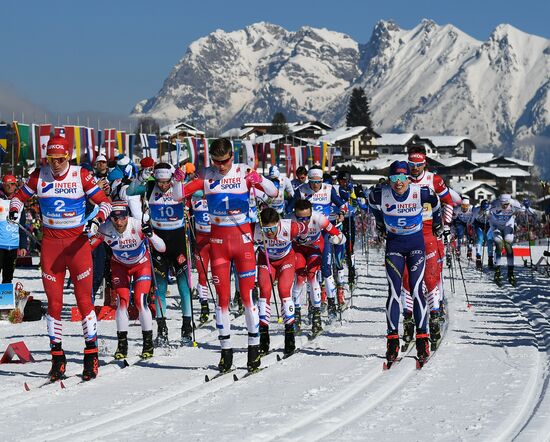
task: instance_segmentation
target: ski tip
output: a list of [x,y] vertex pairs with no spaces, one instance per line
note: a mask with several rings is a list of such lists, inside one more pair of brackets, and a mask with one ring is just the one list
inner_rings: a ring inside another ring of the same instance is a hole
[[25,381],[24,386],[25,391],[30,391],[30,387],[29,386]]
[[193,341],[193,347],[196,347],[194,348],[198,347],[198,343],[195,341]]
[[130,365],[126,359],[124,359],[123,362],[123,367],[129,367],[129,365]]
[[383,370],[385,371],[389,370],[390,367],[387,362],[384,362],[383,365]]
[[472,307],[472,306],[469,302],[467,305],[468,310],[469,309],[473,308]]
[[235,382],[239,380],[238,376],[235,374],[233,374],[233,379]]
[[278,353],[276,357],[277,361],[281,361],[282,359],[280,355]]
[[209,376],[207,375],[205,375],[205,382],[209,382],[210,380]]
[[283,322],[283,319],[282,318],[278,318],[278,321],[276,321],[280,324],[284,323]]
[[61,389],[65,389],[66,388],[65,385],[61,379],[60,381],[60,385]]

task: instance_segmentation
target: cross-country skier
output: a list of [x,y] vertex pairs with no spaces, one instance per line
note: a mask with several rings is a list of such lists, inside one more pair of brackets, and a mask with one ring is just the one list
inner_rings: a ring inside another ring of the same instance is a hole
[[469,231],[469,226],[472,221],[472,207],[470,203],[470,199],[467,197],[463,197],[461,205],[454,208],[453,223],[456,233],[457,242],[456,253],[457,257],[460,257],[462,242],[464,240],[467,246],[467,258],[468,260],[472,258],[472,245],[473,239]]
[[[306,199],[311,202],[313,211],[324,215],[328,219],[333,211],[332,204],[336,207],[337,214],[345,214],[348,210],[348,205],[337,193],[335,188],[331,184],[323,183],[323,173],[321,169],[317,167],[312,167],[308,173],[308,182],[301,185],[297,190],[295,194],[295,201],[302,199]],[[321,273],[324,280],[328,305],[328,310],[336,311],[336,286],[331,267],[331,247],[324,247],[322,256]],[[328,241],[328,233],[323,231],[322,235],[325,243]]]
[[148,239],[152,246],[161,253],[167,249],[164,241],[155,234],[150,224],[143,224],[137,219],[129,216],[128,202],[123,201],[113,201],[109,220],[100,226],[97,237],[92,240],[92,247],[97,247],[102,241],[112,249],[112,256],[110,261],[112,285],[117,295],[117,304],[116,317],[118,344],[114,357],[118,359],[126,359],[128,350],[128,329],[129,325],[128,308],[130,297],[130,281],[133,281],[133,297],[134,305],[138,311],[143,337],[143,346],[141,357],[147,359],[153,356],[152,321],[152,315],[147,303],[147,298],[151,285],[151,258],[146,243]]
[[488,256],[488,266],[491,270],[494,266],[493,255],[494,252],[493,233],[490,229],[489,216],[490,203],[486,200],[482,200],[480,204],[472,209],[471,221],[476,237],[476,269],[481,270],[483,265],[483,248],[486,244]]
[[259,317],[257,307],[253,304],[252,293],[255,284],[256,262],[249,213],[249,194],[253,187],[264,192],[268,197],[276,197],[277,189],[269,179],[263,177],[245,164],[233,163],[233,154],[231,140],[224,138],[213,140],[209,149],[211,159],[213,166],[206,168],[204,178],[194,180],[182,187],[176,185],[175,198],[188,197],[198,190],[203,190],[208,203],[211,224],[210,253],[212,275],[218,298],[216,314],[216,320],[222,352],[218,367],[223,373],[231,370],[233,355],[231,336],[229,308],[230,292],[230,266],[232,260],[238,273],[240,296],[245,309],[245,314],[248,332],[248,359],[247,366],[250,371],[258,370],[260,364],[259,341]]
[[516,282],[514,271],[514,259],[512,246],[514,239],[515,218],[517,214],[525,210],[518,201],[512,198],[510,194],[501,194],[499,198],[492,203],[489,212],[489,219],[490,229],[496,248],[495,255],[495,269],[494,280],[499,285],[501,281],[501,261],[502,249],[504,248],[506,252],[508,271],[508,279],[511,284],[515,286]]
[[149,210],[149,215],[154,231],[166,244],[166,251],[162,253],[156,250],[152,250],[157,287],[156,298],[159,304],[156,314],[158,332],[156,341],[157,345],[168,345],[168,330],[166,322],[166,294],[168,285],[169,271],[173,269],[181,301],[182,316],[181,339],[182,344],[191,344],[193,328],[192,324],[190,287],[187,272],[187,265],[186,250],[187,242],[184,213],[184,205],[173,197],[173,190],[172,181],[173,167],[167,163],[159,163],[154,166],[153,170],[145,168],[140,171],[136,180],[131,183],[126,192],[128,196],[143,195]]
[[425,264],[425,255],[423,227],[423,214],[425,204],[431,207],[431,227],[438,235],[442,229],[438,198],[430,188],[410,183],[408,176],[409,172],[408,163],[401,161],[394,161],[390,167],[389,184],[374,188],[369,194],[369,204],[373,210],[378,229],[382,236],[387,235],[386,242],[385,265],[390,291],[386,305],[386,316],[388,329],[386,359],[391,364],[396,360],[399,350],[399,340],[398,329],[400,313],[400,295],[402,284],[402,276],[406,266],[408,270],[411,293],[413,300],[413,312],[417,331],[416,344],[418,358],[421,364],[429,357],[428,308],[422,286]]
[[[89,380],[97,377],[99,366],[97,339],[97,319],[90,295],[92,291],[92,259],[91,248],[87,235],[95,235],[101,223],[108,217],[111,210],[110,201],[101,189],[97,186],[93,177],[88,171],[80,167],[69,164],[71,150],[65,138],[53,136],[49,141],[47,147],[47,165],[36,169],[30,176],[27,182],[11,201],[9,218],[15,222],[25,201],[35,194],[38,196],[43,222],[43,237],[41,251],[41,263],[42,279],[48,302],[47,325],[52,357],[52,367],[49,373],[51,382],[64,378],[66,359],[62,346],[62,330],[61,315],[63,303],[63,291],[66,268],[69,269],[79,311],[82,316],[82,324],[85,342],[83,380]],[[86,197],[99,206],[99,210],[96,216],[85,223]]]
[[295,178],[291,180],[291,183],[294,190],[295,191],[303,184],[307,182],[308,176],[308,171],[306,167],[304,166],[300,166],[296,169]]
[[301,321],[301,297],[303,288],[307,279],[312,310],[312,334],[316,335],[322,331],[321,318],[321,291],[317,275],[322,263],[322,257],[325,249],[332,244],[345,244],[346,238],[343,233],[330,223],[329,218],[317,211],[313,211],[313,206],[310,200],[302,199],[295,203],[295,220],[307,225],[307,232],[299,235],[295,239],[294,249],[296,254],[296,280],[292,290],[295,307],[295,315],[298,329]]
[[[256,224],[254,235],[254,240],[258,246],[258,281],[260,292],[259,307],[260,329],[260,352],[265,355],[269,350],[269,326],[271,314],[270,304],[273,286],[276,282],[281,303],[281,311],[285,328],[285,340],[284,355],[290,355],[295,348],[294,324],[295,320],[294,305],[291,295],[291,290],[295,275],[295,264],[296,260],[294,251],[292,247],[292,240],[299,235],[306,233],[307,229],[305,224],[296,222],[289,219],[281,219],[277,211],[272,208],[266,208],[260,212],[260,223]],[[264,252],[267,247],[267,254]]]

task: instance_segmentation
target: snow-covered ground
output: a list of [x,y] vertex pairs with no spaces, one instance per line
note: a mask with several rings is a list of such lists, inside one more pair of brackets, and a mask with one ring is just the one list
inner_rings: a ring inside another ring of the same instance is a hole
[[[153,359],[122,369],[111,360],[116,346],[115,321],[100,321],[100,358],[104,363],[96,380],[82,384],[77,377],[67,378],[64,390],[57,384],[38,389],[50,367],[45,321],[14,325],[0,320],[0,345],[3,350],[9,342],[24,340],[34,355],[36,363],[0,365],[0,395],[2,405],[0,440],[218,440],[440,440],[550,440],[550,396],[547,392],[550,331],[549,279],[517,262],[518,287],[498,287],[463,261],[463,272],[472,308],[467,308],[462,280],[455,280],[455,294],[450,289],[450,279],[446,280],[450,317],[448,330],[439,351],[420,372],[415,369],[414,351],[390,371],[382,371],[386,333],[384,308],[387,290],[382,254],[371,248],[367,272],[366,257],[358,253],[359,283],[353,298],[353,307],[344,312],[342,321],[325,327],[327,332],[310,342],[305,335],[297,339],[303,350],[287,360],[276,362],[283,346],[283,326],[273,322],[272,348],[278,350],[263,359],[264,371],[236,382],[228,374],[205,384],[204,376],[213,375],[219,358],[217,333],[213,326],[197,330],[198,348],[159,349]],[[64,322],[64,347],[68,356],[67,374],[80,374],[83,344],[80,323]],[[243,317],[234,320],[237,374],[242,377],[246,363],[246,333]],[[15,276],[37,297],[44,297],[38,271],[18,269]],[[141,331],[136,321],[130,329],[131,354],[137,354],[141,346]],[[171,339],[179,337],[179,310],[169,309]],[[75,298],[67,294],[66,318]],[[535,257],[542,255],[543,245],[534,248]],[[27,381],[30,391],[22,387]]]

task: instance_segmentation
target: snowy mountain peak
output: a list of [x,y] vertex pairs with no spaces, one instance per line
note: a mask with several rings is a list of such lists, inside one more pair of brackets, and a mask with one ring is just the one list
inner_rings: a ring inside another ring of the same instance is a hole
[[[249,121],[269,121],[275,112],[283,111],[289,119],[321,119],[335,125],[343,124],[351,89],[362,86],[371,100],[371,111],[377,130],[467,135],[481,148],[499,148],[508,152],[524,138],[550,135],[548,104],[550,77],[550,40],[528,34],[508,24],[498,25],[486,42],[478,41],[450,24],[440,25],[429,19],[425,19],[412,29],[402,29],[393,20],[379,20],[366,44],[359,44],[346,34],[304,25],[294,32],[271,23],[259,22],[231,32],[218,30],[192,43],[170,74],[157,95],[136,105],[132,114],[172,120],[185,120],[194,125],[217,131]],[[537,162],[532,148],[525,158]]]

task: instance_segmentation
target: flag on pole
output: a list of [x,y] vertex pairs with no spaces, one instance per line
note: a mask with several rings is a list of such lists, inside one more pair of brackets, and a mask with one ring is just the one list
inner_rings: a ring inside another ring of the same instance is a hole
[[328,162],[327,166],[328,168],[328,172],[330,173],[332,168],[333,158],[334,154],[335,146],[329,146],[328,149]]
[[244,142],[245,148],[244,150],[246,154],[246,164],[250,167],[254,169],[258,168],[257,167],[256,158],[253,145],[251,141],[247,140],[245,141]]
[[133,161],[133,157],[136,140],[136,135],[134,134],[130,134],[128,135],[129,141],[128,139],[129,156],[131,161]]
[[126,155],[127,154],[126,143],[126,135],[125,131],[118,131],[117,134],[117,142],[118,154],[122,154]]
[[150,149],[150,155],[156,163],[158,159],[158,153],[157,136],[154,134],[148,134],[147,136],[149,151]]
[[322,141],[322,157],[321,168],[324,173],[326,168],[327,163],[328,147],[328,142],[324,141],[323,143]]
[[176,163],[177,167],[179,167],[181,159],[181,142],[178,137],[177,139],[176,137]]
[[140,136],[140,144],[143,152],[143,156],[151,156],[149,148],[148,139],[147,134],[141,133]]
[[105,139],[104,143],[106,151],[106,156],[107,160],[111,160],[115,158],[116,138],[116,129],[110,128],[112,129],[104,129],[104,135]]
[[103,131],[99,129],[98,128],[97,135],[97,149],[98,155],[100,155],[102,154],[103,142]]
[[35,162],[35,166],[37,166],[38,165],[40,145],[40,138],[39,125],[35,124],[31,124],[30,137],[30,145],[33,157],[34,157]]
[[97,151],[95,147],[96,146],[95,141],[95,132],[93,128],[86,128],[87,134],[87,159],[89,163],[93,165],[97,156]]
[[[191,137],[185,137],[186,146],[187,152],[187,157],[188,161],[196,165],[197,159],[197,145],[198,139]],[[185,160],[185,154],[184,156],[183,160],[184,158]]]
[[75,129],[79,129],[77,127],[73,126],[65,126],[63,131],[63,135],[67,141],[69,145],[71,159],[72,157],[75,146]]
[[54,135],[57,137],[62,136],[60,137],[65,137],[65,127],[61,127],[57,126],[55,127],[54,128]]
[[7,124],[1,124],[0,127],[0,146],[5,152],[7,149]]
[[284,144],[283,147],[284,147],[285,163],[285,169],[287,177],[290,177],[292,168],[291,146],[290,144]]
[[317,145],[313,146],[312,147],[313,154],[312,156],[313,164],[311,165],[316,165],[320,166],[321,162],[321,146]]
[[18,125],[17,121],[13,121],[12,124],[13,129],[15,136],[15,142],[13,146],[13,150],[12,154],[16,160],[14,162],[18,162],[20,154],[20,138]]
[[204,138],[200,141],[202,141],[202,146],[204,150],[204,168],[206,168],[210,166],[210,161],[209,146],[209,142],[208,138]]
[[276,163],[276,147],[275,143],[270,143],[270,161],[272,166],[274,166]]
[[30,128],[28,124],[18,123],[18,128],[20,143],[20,153],[18,158],[18,162],[24,163],[29,157],[30,135]]
[[49,141],[51,132],[51,124],[45,124],[39,126],[39,132],[40,136],[39,140],[40,144],[39,154],[36,159],[37,165],[39,161],[41,165],[46,163],[46,153],[47,145]]
[[72,156],[76,159],[76,163],[80,165],[80,160],[82,145],[81,135],[81,131],[79,126],[75,126],[74,129],[74,141],[75,147],[74,152],[76,153]]

